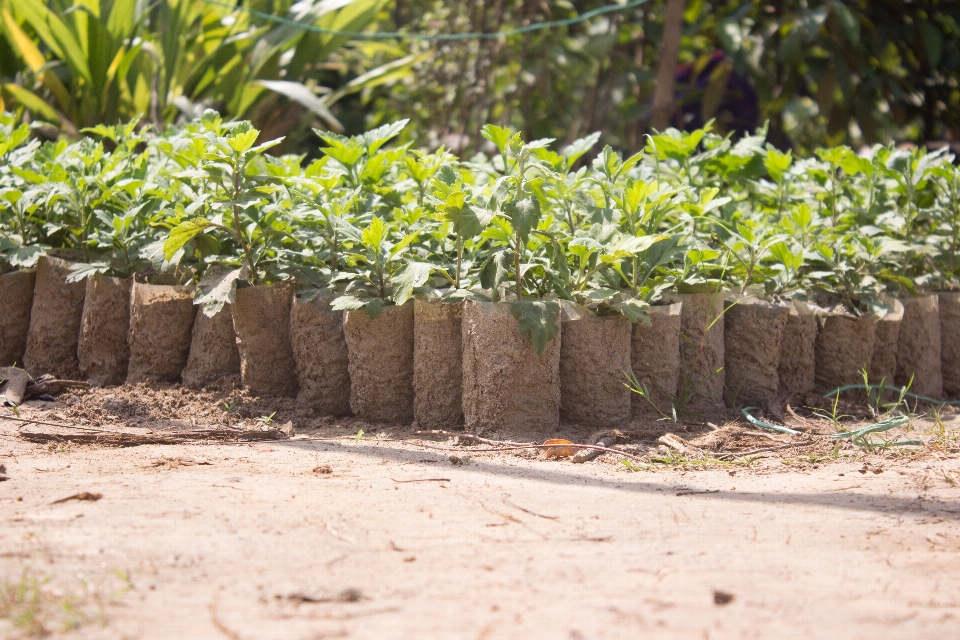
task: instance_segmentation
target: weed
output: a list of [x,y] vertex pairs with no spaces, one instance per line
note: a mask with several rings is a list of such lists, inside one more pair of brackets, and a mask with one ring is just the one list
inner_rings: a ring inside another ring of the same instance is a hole
[[255,419],[264,425],[268,425],[272,423],[273,419],[277,412],[273,412],[270,414],[265,416],[261,416]]
[[224,408],[224,411],[228,413],[230,412],[238,406],[240,401],[236,400],[229,403],[225,401],[221,403]]
[[355,443],[359,443],[364,433],[363,429],[359,429],[355,437]]

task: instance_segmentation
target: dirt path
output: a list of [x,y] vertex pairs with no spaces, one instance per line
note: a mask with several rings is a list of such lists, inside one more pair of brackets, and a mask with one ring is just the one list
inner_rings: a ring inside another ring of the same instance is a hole
[[[845,457],[835,461],[771,457],[747,466],[630,472],[608,456],[586,465],[507,454],[474,455],[466,464],[452,464],[447,453],[374,438],[225,445],[146,446],[124,449],[28,444],[16,438],[15,424],[0,420],[0,461],[10,479],[0,483],[0,576],[7,586],[0,637],[17,638],[30,630],[29,615],[52,632],[74,622],[76,638],[572,638],[939,638],[960,637],[960,459],[932,454],[913,461],[889,455]],[[46,579],[33,612],[11,603],[10,586],[29,587],[32,579]],[[102,499],[52,502],[83,492],[102,495]]]

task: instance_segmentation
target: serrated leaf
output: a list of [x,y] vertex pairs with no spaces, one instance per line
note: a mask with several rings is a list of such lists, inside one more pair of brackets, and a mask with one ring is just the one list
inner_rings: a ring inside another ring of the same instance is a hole
[[221,311],[225,304],[233,304],[235,301],[237,282],[248,279],[248,271],[246,266],[236,269],[232,269],[224,265],[212,265],[204,274],[197,286],[194,303],[202,306],[203,313],[208,317],[212,317]]
[[410,262],[394,276],[392,280],[394,287],[393,301],[398,306],[403,304],[409,299],[413,292],[414,288],[422,286],[428,280],[433,269],[433,265],[423,262]]
[[506,204],[504,208],[504,212],[510,220],[511,224],[524,242],[529,237],[530,233],[537,225],[540,219],[541,211],[539,200],[531,196],[518,201],[512,201]]
[[542,355],[547,343],[558,335],[560,330],[559,321],[561,308],[557,301],[546,300],[538,301],[519,301],[511,303],[511,313],[518,322],[521,335],[529,334],[538,357]]
[[171,229],[170,233],[163,246],[164,254],[165,259],[168,261],[188,242],[199,233],[212,225],[212,222],[204,218],[194,218],[183,222]]

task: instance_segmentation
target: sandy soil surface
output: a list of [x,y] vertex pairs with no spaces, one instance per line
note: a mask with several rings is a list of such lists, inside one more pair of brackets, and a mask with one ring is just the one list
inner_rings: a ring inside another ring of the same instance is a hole
[[[0,583],[0,638],[18,638],[46,632],[76,638],[432,638],[477,640],[487,638],[960,638],[960,424],[954,415],[942,428],[917,419],[910,433],[928,443],[924,450],[864,452],[853,445],[782,449],[729,460],[666,452],[651,438],[633,437],[623,448],[642,458],[632,472],[612,453],[580,466],[535,450],[483,453],[465,445],[452,452],[423,446],[453,447],[451,439],[413,440],[413,431],[312,417],[286,400],[253,399],[229,384],[201,394],[172,387],[127,387],[60,396],[55,403],[30,402],[20,415],[95,428],[246,426],[292,422],[296,436],[275,442],[124,447],[26,442],[17,435],[22,424],[0,419]],[[746,450],[773,442],[737,429],[687,425],[678,435],[710,448]],[[575,428],[556,435],[578,438]]]

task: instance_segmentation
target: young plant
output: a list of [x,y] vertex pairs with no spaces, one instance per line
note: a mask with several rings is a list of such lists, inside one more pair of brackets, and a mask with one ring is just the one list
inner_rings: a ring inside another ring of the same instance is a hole
[[376,318],[384,306],[404,304],[411,296],[415,288],[425,284],[433,266],[428,263],[403,260],[405,252],[418,236],[418,232],[414,232],[394,241],[396,228],[378,216],[374,216],[367,227],[361,231],[355,251],[347,256],[345,270],[333,280],[348,282],[344,293],[333,301],[332,308],[336,310],[365,310],[371,319]]
[[263,154],[267,150],[280,143],[279,139],[255,145],[260,133],[246,122],[223,124],[217,112],[207,111],[203,116],[196,131],[188,132],[186,139],[170,149],[174,161],[183,169],[173,173],[193,202],[180,203],[168,223],[172,227],[163,245],[164,259],[169,262],[179,262],[176,258],[189,242],[203,233],[205,243],[210,236],[220,248],[237,247],[239,252],[205,254],[202,247],[195,247],[201,254],[200,269],[216,265],[201,279],[196,303],[203,305],[205,314],[214,315],[225,303],[233,302],[238,280],[256,285],[277,280],[279,269],[277,247],[296,242],[281,215],[284,207],[271,196],[281,191],[280,180],[266,170],[264,165],[270,162]]

